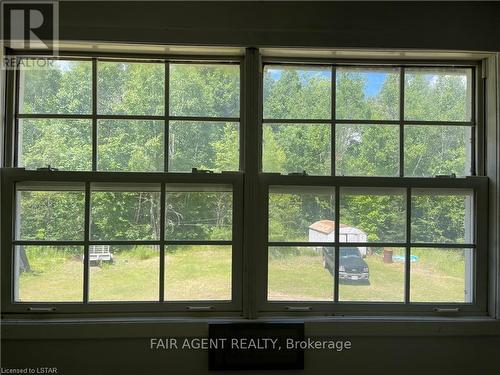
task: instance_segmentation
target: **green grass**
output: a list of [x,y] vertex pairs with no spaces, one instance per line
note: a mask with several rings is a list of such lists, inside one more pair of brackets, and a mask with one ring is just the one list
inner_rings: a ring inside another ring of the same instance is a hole
[[26,246],[25,251],[30,263],[31,272],[22,272],[19,281],[19,300],[24,301],[32,301],[43,302],[47,301],[56,302],[69,301],[73,302],[82,300],[83,291],[83,264],[81,260],[83,253],[83,248],[72,249],[49,247]]
[[[308,252],[302,255],[292,255],[269,258],[268,296],[269,300],[329,301],[333,300],[333,277],[328,270],[323,268],[321,255]],[[412,254],[419,257],[418,262],[412,262],[411,281],[411,299],[416,302],[464,302],[464,262],[461,250],[427,249],[414,249]],[[339,300],[344,301],[399,302],[404,301],[404,263],[383,263],[383,255],[373,254],[364,258],[370,269],[370,284],[340,282],[339,288]],[[394,255],[403,255],[403,250],[395,250]]]
[[188,246],[168,246],[166,253],[165,294],[165,300],[231,300],[231,246],[200,246],[196,247]]
[[[165,300],[177,301],[188,300],[231,300],[231,246],[169,246],[166,251],[165,282]],[[89,295],[91,301],[158,301],[159,258],[158,250],[150,246],[114,248],[114,263],[103,262],[101,267],[90,267],[90,284]],[[19,297],[21,301],[82,301],[83,265],[81,258],[82,251],[48,247],[33,247],[25,247],[32,271],[21,273],[19,283]],[[323,268],[321,255],[312,250],[272,256],[269,260],[268,296],[269,300],[329,301],[333,300],[333,278],[329,271]],[[444,302],[459,302],[464,300],[464,259],[461,250],[414,249],[413,254],[419,257],[419,262],[412,262],[411,295],[413,301]],[[385,264],[381,255],[373,254],[365,258],[370,268],[370,285],[341,283],[339,287],[339,297],[341,301],[379,301],[402,302],[404,295],[404,263]]]

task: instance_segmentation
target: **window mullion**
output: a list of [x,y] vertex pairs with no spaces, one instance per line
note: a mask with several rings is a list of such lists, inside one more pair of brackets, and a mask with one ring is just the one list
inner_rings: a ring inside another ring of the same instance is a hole
[[159,238],[160,242],[159,257],[160,255],[159,264],[159,301],[162,302],[164,301],[164,296],[165,286],[164,284],[165,278],[165,219],[166,221],[165,214],[166,195],[165,188],[165,183],[162,183],[160,189],[160,234]]
[[335,224],[334,235],[335,249],[334,258],[335,256],[334,279],[334,301],[336,304],[339,300],[339,263],[340,255],[339,257],[340,249],[339,245],[340,235],[340,186],[336,184],[335,189],[335,207],[334,205],[335,212],[334,216]]
[[405,98],[404,94],[405,84],[405,67],[400,67],[400,76],[399,89],[400,93],[399,100],[399,116],[400,120],[399,125],[399,176],[403,178],[405,174],[404,161],[404,102]]
[[331,175],[334,176],[336,175],[336,152],[337,154],[336,145],[336,67],[332,65],[331,80],[331,141],[330,139],[331,144],[330,148],[331,156]]
[[85,185],[84,213],[84,256],[83,258],[84,262],[83,269],[84,267],[83,274],[84,279],[83,282],[83,302],[88,304],[89,300],[89,292],[90,260],[89,258],[90,254],[89,247],[91,218],[90,220],[91,211],[90,213],[91,207],[90,199],[91,189],[90,182],[86,182]]
[[97,138],[98,134],[97,133],[97,59],[93,57],[92,62],[92,136],[91,134],[92,140],[92,171],[97,171],[97,144],[98,146]]
[[410,278],[411,266],[411,248],[408,244],[411,243],[411,189],[409,186],[406,190],[406,237],[405,258],[405,279],[404,300],[405,304],[410,303],[410,290],[411,282]]
[[163,146],[164,154],[164,171],[167,172],[169,171],[169,138],[170,140],[169,133],[169,103],[170,97],[169,99],[170,77],[170,63],[167,59],[165,62],[164,75],[164,86],[165,94],[164,103],[165,101],[164,108],[164,114],[165,118],[164,129],[164,148]]
[[[266,294],[266,283],[262,282],[266,274],[263,270],[267,269],[265,260],[268,249],[263,245],[267,242],[264,236],[264,226],[261,220],[259,206],[264,203],[263,195],[265,196],[264,192],[259,190],[259,171],[261,164],[260,143],[262,111],[261,107],[262,99],[261,58],[257,48],[247,48],[244,63],[244,78],[245,86],[243,123],[243,132],[245,141],[244,154],[244,168],[245,173],[244,186],[244,193],[243,264],[243,315],[248,318],[255,318],[257,313],[257,299]],[[255,276],[259,270],[260,280]]]

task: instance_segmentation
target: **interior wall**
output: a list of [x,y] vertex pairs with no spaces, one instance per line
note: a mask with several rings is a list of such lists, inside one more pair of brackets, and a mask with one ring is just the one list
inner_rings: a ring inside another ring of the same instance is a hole
[[[179,4],[172,2],[60,2],[60,39],[75,40],[141,42],[172,44],[256,46],[386,48],[500,51],[500,3],[480,3],[473,2],[420,4],[407,2],[382,4],[373,2],[336,3],[262,2],[255,4],[245,2],[212,4],[190,2]],[[2,367],[58,367],[61,374],[165,374],[207,374],[207,353],[203,351],[151,351],[148,345],[150,336],[166,337],[180,335],[206,335],[206,323],[154,325],[140,321],[119,326],[120,335],[107,334],[102,325],[92,324],[68,326],[66,322],[55,321],[37,328],[25,323],[9,321],[12,317],[3,316],[2,335]],[[498,367],[498,354],[500,346],[499,324],[478,331],[473,324],[467,329],[458,329],[442,335],[443,328],[434,322],[424,323],[423,329],[408,330],[409,324],[367,323],[366,328],[377,328],[379,333],[363,334],[363,330],[356,323],[346,326],[341,319],[327,325],[319,323],[306,329],[306,335],[318,330],[324,334],[340,335],[351,338],[352,348],[349,352],[306,351],[304,374],[325,374],[340,371],[347,374],[378,373],[472,374],[489,373],[494,366]]]
[[179,44],[226,44],[240,46],[320,46],[324,47],[450,49],[494,51],[500,51],[500,4],[493,2],[435,2],[424,4],[416,2],[326,2],[283,2],[279,1],[239,2],[102,2],[62,2],[60,8],[60,35],[62,39],[83,40],[132,41]]

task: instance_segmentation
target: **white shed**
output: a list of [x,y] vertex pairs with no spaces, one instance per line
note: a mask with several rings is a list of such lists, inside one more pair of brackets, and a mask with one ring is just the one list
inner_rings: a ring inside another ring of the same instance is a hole
[[[314,223],[309,226],[309,242],[333,242],[335,237],[335,222],[330,220],[321,220]],[[367,242],[367,236],[365,232],[355,227],[351,227],[344,224],[340,224],[340,229],[339,238],[340,242]],[[365,256],[367,251],[367,247],[358,247],[362,255]]]

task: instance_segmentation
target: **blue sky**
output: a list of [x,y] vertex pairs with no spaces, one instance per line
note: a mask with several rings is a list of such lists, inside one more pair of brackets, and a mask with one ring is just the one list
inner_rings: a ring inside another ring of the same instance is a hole
[[[366,84],[364,90],[365,96],[369,97],[377,95],[380,91],[384,82],[388,75],[387,73],[383,72],[374,72],[366,71],[361,73],[366,77]],[[272,79],[277,80],[280,78],[283,71],[282,69],[278,69],[268,68],[268,72],[270,73]],[[327,79],[331,79],[331,74],[329,69],[317,69],[317,76]],[[307,73],[310,73],[314,70],[308,70]],[[306,71],[300,71],[299,69],[299,74]]]

